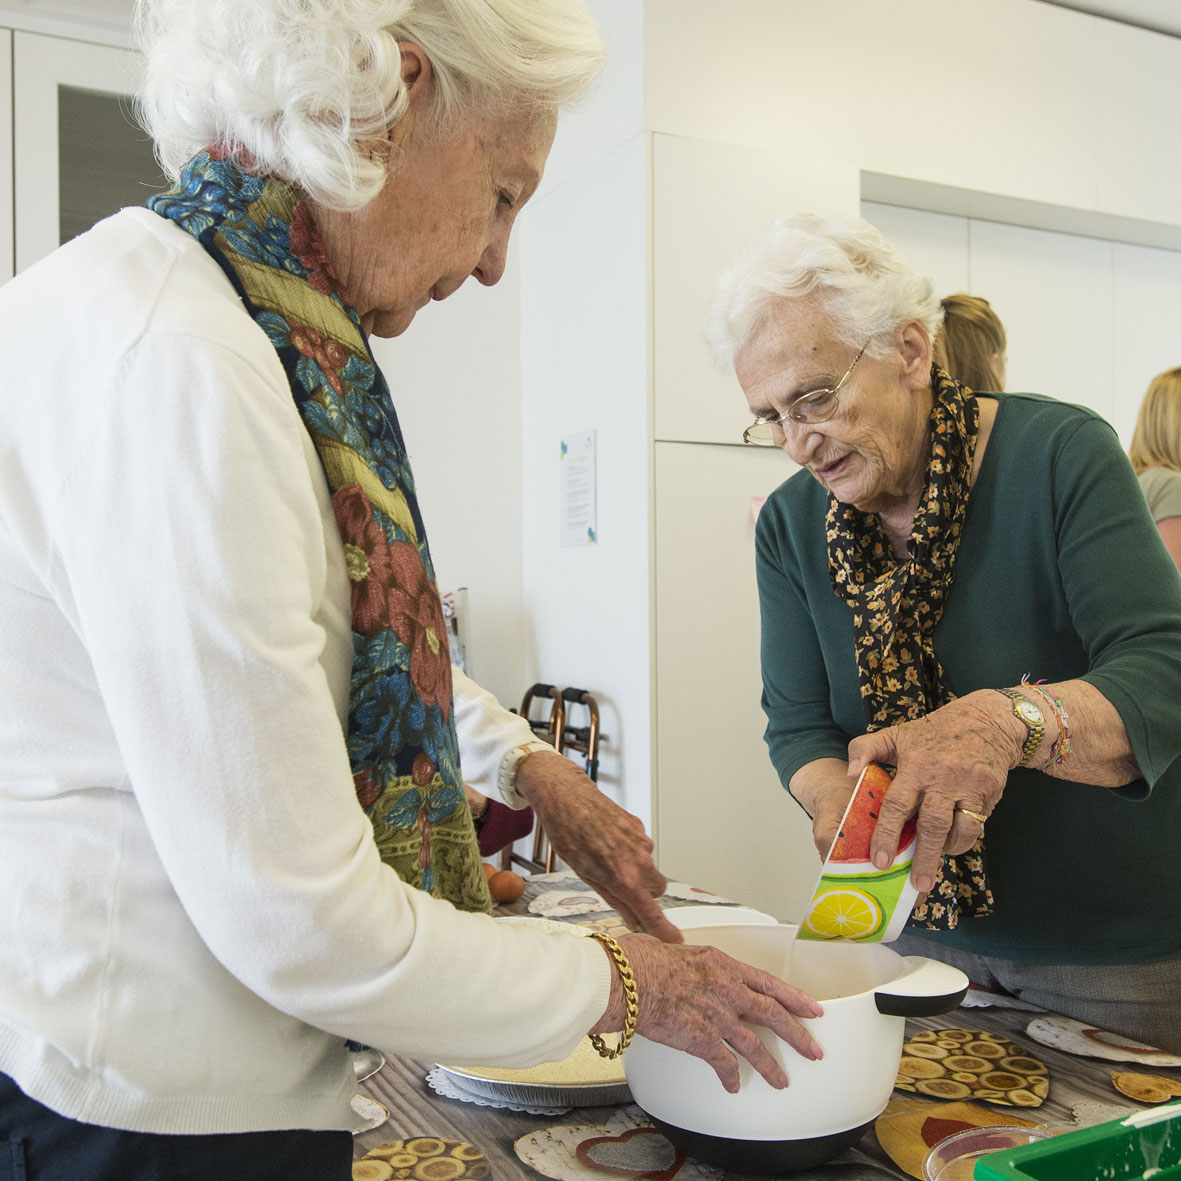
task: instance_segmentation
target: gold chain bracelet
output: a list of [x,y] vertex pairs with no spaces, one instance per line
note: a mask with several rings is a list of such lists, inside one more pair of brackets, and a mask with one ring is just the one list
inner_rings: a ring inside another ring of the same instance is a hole
[[611,955],[622,981],[625,999],[625,1017],[623,1029],[616,1048],[608,1047],[601,1036],[593,1033],[588,1036],[598,1055],[606,1059],[618,1058],[628,1047],[636,1030],[638,1015],[638,995],[635,976],[629,960],[620,944],[610,935],[597,931],[589,936],[601,943]]

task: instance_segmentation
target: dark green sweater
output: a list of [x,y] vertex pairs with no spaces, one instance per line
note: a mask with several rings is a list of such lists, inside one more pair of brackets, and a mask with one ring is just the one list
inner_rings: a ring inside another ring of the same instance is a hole
[[[1091,411],[1032,394],[1000,394],[997,418],[970,501],[949,601],[934,634],[935,648],[956,694],[1018,683],[1023,675],[1052,682],[1081,677],[1095,685],[1119,711],[1144,779],[1119,791],[1074,783],[1026,770],[1014,771],[986,830],[986,857],[996,903],[994,917],[965,920],[950,934],[912,930],[974,953],[1028,962],[1127,964],[1181,955],[1181,578],[1160,541],[1134,474],[1111,427]],[[798,768],[820,757],[846,758],[849,739],[865,732],[854,657],[851,610],[831,588],[824,532],[827,493],[808,472],[797,472],[771,495],[760,513],[755,543],[762,618],[763,700],[771,758],[785,787]]]

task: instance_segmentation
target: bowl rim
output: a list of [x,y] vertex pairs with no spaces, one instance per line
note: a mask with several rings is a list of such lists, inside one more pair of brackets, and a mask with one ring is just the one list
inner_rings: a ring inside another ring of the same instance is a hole
[[[934,1181],[936,1174],[932,1172],[932,1163],[939,1151],[974,1137],[992,1134],[1003,1134],[1028,1136],[1028,1144],[1050,1138],[1048,1133],[1037,1125],[997,1124],[972,1126],[949,1135],[934,1143],[922,1159],[923,1181]],[[1002,1144],[961,1155],[973,1157],[1023,1146],[1022,1144]],[[940,1170],[961,1156],[948,1157],[940,1163]]]

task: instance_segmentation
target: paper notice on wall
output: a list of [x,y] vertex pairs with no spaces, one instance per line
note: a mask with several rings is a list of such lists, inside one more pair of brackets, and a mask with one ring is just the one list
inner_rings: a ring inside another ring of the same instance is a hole
[[596,499],[596,432],[590,431],[562,438],[561,444],[560,512],[561,516],[561,545],[565,547],[597,544]]

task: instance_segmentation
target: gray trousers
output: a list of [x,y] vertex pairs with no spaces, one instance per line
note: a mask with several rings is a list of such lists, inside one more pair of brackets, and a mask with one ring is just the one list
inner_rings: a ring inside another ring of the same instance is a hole
[[1108,965],[1024,963],[966,953],[946,946],[936,940],[905,934],[891,945],[901,955],[922,955],[960,968],[974,984],[1005,991],[1016,997],[1092,1025],[1181,1055],[1181,957],[1153,963]]

